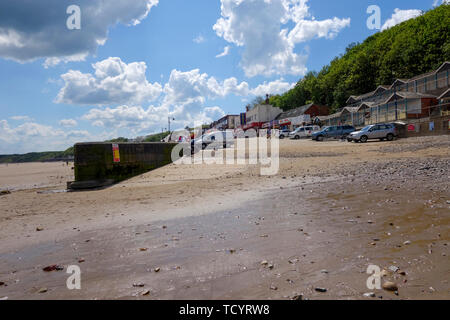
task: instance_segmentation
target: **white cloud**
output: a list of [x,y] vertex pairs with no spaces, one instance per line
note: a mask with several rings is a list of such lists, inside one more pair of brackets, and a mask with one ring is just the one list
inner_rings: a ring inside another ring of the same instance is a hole
[[33,120],[28,116],[13,116],[9,118],[12,120],[19,121],[26,121],[28,122]]
[[86,131],[66,131],[57,129],[50,126],[40,124],[32,122],[27,122],[12,128],[6,120],[0,120],[0,154],[21,153],[36,151],[36,152],[40,151],[63,150],[78,141],[89,140],[94,140],[92,136]]
[[211,99],[222,98],[230,94],[243,95],[247,95],[249,91],[248,83],[244,82],[238,83],[237,79],[232,77],[227,79],[222,82],[218,82],[214,77],[210,77],[205,73],[200,73],[200,69],[195,69],[190,71],[184,72],[176,70],[172,71],[168,82],[164,87],[164,92],[166,95],[164,99],[165,104],[173,105],[189,103],[195,100],[203,104],[206,99]]
[[76,124],[78,124],[76,120],[72,119],[63,119],[59,121],[59,124],[64,127],[74,127],[78,125]]
[[229,54],[231,47],[229,46],[225,46],[223,52],[217,55],[216,54],[216,58],[219,58],[227,56]]
[[44,67],[52,66],[62,61],[76,61],[83,60],[87,55],[94,54],[99,46],[106,42],[109,28],[119,23],[132,26],[138,24],[147,17],[152,7],[156,6],[159,0],[111,0],[107,1],[101,0],[79,0],[75,2],[81,8],[81,30],[67,30],[66,21],[69,16],[66,12],[67,7],[71,4],[66,1],[42,0],[36,1],[20,0],[0,1],[0,57],[22,62],[32,61],[39,58],[45,58]]
[[199,44],[204,42],[207,40],[201,35],[199,35],[193,39],[193,42]]
[[172,129],[185,127],[187,125],[191,126],[197,123],[208,123],[226,114],[219,106],[206,106],[206,101],[225,97],[232,94],[245,96],[251,93],[246,82],[238,83],[237,78],[228,78],[223,81],[219,81],[205,73],[201,73],[198,69],[187,71],[172,70],[170,77],[164,88],[164,96],[160,105],[147,107],[123,105],[113,108],[95,108],[86,113],[81,119],[90,121],[92,125],[109,129],[124,129],[129,136],[137,136],[159,131],[162,127],[167,128],[167,120],[168,116],[176,119],[171,123]]
[[[252,77],[258,75],[270,76],[276,74],[283,74],[302,75],[306,73],[305,65],[307,57],[294,52],[296,44],[316,38],[325,38],[330,39],[335,37],[341,29],[350,25],[350,18],[344,19],[335,18],[319,21],[310,16],[307,4],[308,0],[221,0],[221,17],[213,27],[217,35],[223,38],[228,42],[244,48],[241,65],[247,76]],[[288,23],[292,23],[293,27],[290,31]]]
[[381,29],[382,31],[390,28],[394,26],[410,19],[415,18],[419,16],[423,13],[421,10],[412,9],[408,10],[401,10],[397,8],[396,8],[390,19],[387,20],[384,24]]
[[275,81],[269,82],[270,83],[265,82],[262,84],[251,90],[251,94],[252,94],[256,96],[264,96],[267,94],[271,95],[284,93],[285,92],[293,88],[296,84],[297,83],[290,83],[286,82],[282,79],[280,79]]
[[85,120],[91,121],[94,126],[103,127],[108,130],[112,129],[126,132],[129,137],[135,137],[159,131],[162,127],[167,128],[168,116],[175,119],[171,124],[171,129],[178,129],[183,128],[187,125],[191,126],[198,123],[209,123],[225,114],[223,110],[218,106],[212,107],[205,107],[199,101],[191,100],[176,106],[170,110],[168,106],[161,106],[157,107],[151,106],[145,109],[141,107],[119,106],[115,108],[107,108],[103,109],[97,108],[91,110],[82,117]]
[[120,58],[109,58],[91,65],[94,69],[94,74],[87,73],[87,74],[72,70],[60,77],[64,80],[65,85],[59,92],[55,102],[60,103],[84,105],[131,104],[137,104],[152,101],[158,98],[162,91],[162,86],[158,83],[149,83],[146,77],[146,71],[147,67],[145,62],[135,62],[128,64],[122,62]]

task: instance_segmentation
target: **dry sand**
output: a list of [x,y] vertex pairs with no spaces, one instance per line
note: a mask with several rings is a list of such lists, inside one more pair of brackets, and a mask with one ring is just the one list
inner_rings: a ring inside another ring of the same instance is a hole
[[[450,162],[450,136],[442,136],[360,144],[335,141],[320,142],[281,140],[279,175],[259,176],[259,167],[251,165],[170,165],[102,190],[63,193],[66,181],[71,179],[71,167],[61,163],[0,165],[0,190],[11,189],[12,194],[0,196],[0,282],[0,298],[23,299],[288,299],[300,294],[309,299],[367,299],[363,293],[374,291],[379,299],[450,299],[450,261],[448,256],[450,212],[449,174]],[[383,270],[395,265],[400,270],[383,277],[398,283],[398,295],[382,290],[369,290],[366,286],[368,264],[379,265]],[[42,268],[52,264],[80,266],[82,271],[82,290],[67,290],[65,271],[43,272]],[[327,288],[325,293],[315,291],[316,287]],[[133,283],[143,283],[144,287],[134,288]],[[41,288],[47,288],[46,293],[38,293]],[[150,295],[139,295],[149,289]]]

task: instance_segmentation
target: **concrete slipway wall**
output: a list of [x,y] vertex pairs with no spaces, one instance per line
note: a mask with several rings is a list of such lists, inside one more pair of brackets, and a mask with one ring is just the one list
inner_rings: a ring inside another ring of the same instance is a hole
[[114,162],[113,149],[113,143],[79,143],[74,146],[74,166],[75,182],[68,183],[68,188],[73,189],[82,189],[99,187],[113,184],[171,163],[171,152],[176,143],[118,143],[120,158],[120,162]]

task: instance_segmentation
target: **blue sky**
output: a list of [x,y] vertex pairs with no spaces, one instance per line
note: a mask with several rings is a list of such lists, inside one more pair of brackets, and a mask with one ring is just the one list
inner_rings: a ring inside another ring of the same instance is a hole
[[[344,52],[348,44],[362,40],[380,30],[369,30],[366,25],[368,5],[378,5],[381,10],[381,25],[386,27],[416,16],[423,10],[428,10],[442,1],[434,0],[383,1],[347,0],[336,1],[326,0],[158,0],[113,0],[105,2],[98,0],[46,0],[36,1],[19,0],[1,2],[0,10],[0,154],[63,149],[78,141],[95,141],[119,136],[134,137],[158,132],[167,127],[167,115],[175,117],[174,128],[214,120],[225,114],[237,114],[244,111],[245,105],[257,95],[282,93],[290,88],[309,70],[319,70],[334,57]],[[77,4],[81,11],[81,29],[68,30],[66,25],[68,5]]]

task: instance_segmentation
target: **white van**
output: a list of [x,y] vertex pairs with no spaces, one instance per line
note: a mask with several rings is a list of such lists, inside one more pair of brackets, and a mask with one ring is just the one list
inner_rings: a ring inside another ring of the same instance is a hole
[[290,139],[294,139],[298,140],[298,139],[311,137],[314,132],[316,132],[320,131],[320,127],[315,125],[310,125],[312,126],[305,126],[299,127],[295,130],[290,133],[289,135]]

